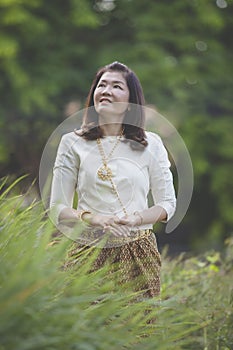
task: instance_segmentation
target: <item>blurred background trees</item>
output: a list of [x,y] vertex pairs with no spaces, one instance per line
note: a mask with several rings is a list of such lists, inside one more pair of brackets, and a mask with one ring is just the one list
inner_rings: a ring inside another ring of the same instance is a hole
[[171,236],[159,235],[161,244],[168,242],[194,249],[204,249],[208,247],[221,247],[225,238],[232,233],[233,215],[233,191],[232,180],[233,168],[232,81],[232,40],[233,4],[232,0],[169,0],[165,1],[137,0],[49,0],[0,0],[0,125],[1,129],[0,148],[0,170],[1,176],[9,175],[18,176],[29,172],[31,180],[38,177],[38,168],[42,151],[47,139],[56,127],[70,114],[83,107],[94,74],[99,67],[116,60],[123,62],[135,70],[143,86],[147,103],[156,106],[157,110],[174,124],[187,145],[193,163],[195,180],[194,193],[190,208],[184,220]]

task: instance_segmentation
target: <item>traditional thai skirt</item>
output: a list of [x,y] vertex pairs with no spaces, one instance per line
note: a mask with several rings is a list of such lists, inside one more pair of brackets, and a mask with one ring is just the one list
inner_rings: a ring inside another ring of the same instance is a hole
[[[98,250],[97,256],[94,260],[91,269],[93,271],[100,269],[107,263],[110,267],[110,272],[117,272],[118,280],[116,281],[122,284],[129,284],[133,291],[142,291],[145,297],[151,297],[158,296],[160,292],[160,280],[161,258],[157,246],[156,238],[154,234],[150,229],[148,233],[137,237],[133,240],[130,240],[125,244],[106,246],[101,248],[92,248],[88,254],[96,254],[96,249]],[[80,252],[91,247],[89,247],[75,242],[68,254],[68,258],[64,266],[66,268],[74,266],[80,263]]]

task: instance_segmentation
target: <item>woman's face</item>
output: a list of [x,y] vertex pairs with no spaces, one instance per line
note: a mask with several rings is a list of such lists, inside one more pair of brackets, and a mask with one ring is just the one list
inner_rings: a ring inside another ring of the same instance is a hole
[[129,101],[129,90],[125,79],[122,73],[112,71],[114,72],[105,72],[100,79],[94,92],[94,104],[96,111],[100,116],[105,117],[117,117],[118,119],[115,121],[119,121],[119,116],[120,117],[123,117],[128,107]]

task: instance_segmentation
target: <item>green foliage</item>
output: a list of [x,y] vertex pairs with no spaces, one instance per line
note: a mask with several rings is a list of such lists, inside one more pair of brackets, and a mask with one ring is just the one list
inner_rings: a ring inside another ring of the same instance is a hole
[[92,33],[98,24],[98,17],[91,9],[91,1],[82,0],[56,1],[37,0],[28,2],[27,0],[17,1],[6,1],[0,0],[0,92],[1,96],[0,117],[1,128],[5,130],[1,136],[0,149],[5,156],[0,158],[2,164],[0,168],[2,170],[7,165],[7,173],[12,172],[11,167],[16,174],[29,173],[35,178],[38,172],[38,165],[42,148],[52,131],[62,119],[65,105],[71,98],[82,99],[86,95],[90,82],[87,78],[89,66],[88,56],[90,52],[86,44],[86,39],[83,34],[91,27]]
[[[205,118],[202,116],[193,116],[193,118],[184,122],[181,129],[185,137],[185,141],[188,148],[194,165],[195,187],[194,196],[191,205],[189,221],[195,223],[195,225],[190,225],[190,234],[193,235],[193,246],[205,249],[210,245],[221,248],[223,245],[224,239],[232,233],[233,221],[232,213],[233,209],[232,199],[233,191],[231,184],[231,175],[233,171],[233,141],[232,136],[233,130],[232,123],[229,123],[229,117],[223,117],[212,121],[211,118]],[[202,235],[194,237],[196,231],[201,232],[205,232],[206,239],[204,241]]]
[[[181,0],[161,2],[148,0],[144,1],[115,1],[116,6],[108,15],[108,23],[99,29],[102,38],[111,44],[102,46],[97,58],[100,57],[100,64],[116,59],[128,61],[138,74],[142,82],[148,103],[156,104],[159,109],[165,112],[172,111],[174,117],[178,114],[187,117],[187,113],[195,111],[216,113],[218,111],[224,112],[232,110],[232,105],[230,101],[230,94],[232,83],[229,74],[230,65],[232,54],[232,43],[229,43],[227,32],[232,24],[230,17],[232,10],[232,2],[225,10],[221,10],[213,1],[202,0],[185,2]],[[130,42],[130,49],[125,50],[124,47],[128,47]],[[110,38],[114,39],[112,43]]]
[[232,256],[233,252],[232,239],[229,239],[226,257],[224,259],[218,252],[214,251],[207,252],[201,256],[188,259],[181,255],[179,259],[166,259],[164,265],[164,288],[165,292],[170,291],[169,296],[178,295],[181,302],[183,299],[184,309],[184,313],[192,310],[195,322],[202,324],[202,330],[194,331],[193,344],[189,345],[188,349],[195,349],[199,348],[208,349],[231,349],[233,345],[233,338],[231,330],[233,318],[232,289]]
[[15,187],[11,187],[1,194],[0,205],[1,221],[0,234],[0,350],[65,349],[91,350],[98,349],[125,349],[166,350],[172,348],[177,350],[186,349],[196,349],[227,350],[232,349],[233,343],[231,328],[233,320],[232,297],[232,283],[233,241],[228,239],[225,258],[215,251],[209,252],[200,257],[187,258],[183,255],[173,260],[163,256],[162,287],[161,300],[155,299],[141,300],[140,295],[130,292],[130,286],[119,286],[114,283],[113,276],[108,276],[108,266],[96,272],[89,273],[92,260],[86,259],[86,252],[80,254],[80,264],[69,270],[63,270],[66,255],[71,243],[67,238],[58,236],[53,242],[50,237],[54,234],[54,228],[45,215],[40,203],[25,205],[26,196],[10,194]]
[[189,232],[190,242],[189,247],[201,248],[202,237],[205,236],[206,245],[215,247],[222,245],[225,237],[232,233],[232,197],[230,176],[233,162],[231,129],[232,121],[232,42],[231,37],[233,0],[224,1],[202,0],[189,1],[177,0],[158,1],[144,0],[69,0],[65,1],[49,0],[0,0],[0,93],[1,97],[0,112],[0,172],[4,175],[13,174],[17,177],[25,173],[31,174],[30,181],[38,176],[39,163],[43,148],[52,132],[73,110],[67,112],[67,106],[74,101],[82,109],[94,74],[98,67],[116,60],[122,61],[135,70],[141,80],[148,105],[153,105],[175,125],[187,144],[192,157],[195,175],[194,197],[184,225],[180,229],[183,235]]

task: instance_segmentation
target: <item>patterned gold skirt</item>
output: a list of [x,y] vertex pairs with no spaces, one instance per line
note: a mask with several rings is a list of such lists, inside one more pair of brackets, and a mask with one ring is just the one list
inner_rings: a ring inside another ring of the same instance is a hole
[[[117,271],[118,281],[121,284],[125,284],[129,283],[132,287],[134,291],[142,291],[145,297],[152,297],[160,295],[160,278],[161,260],[160,253],[158,252],[156,240],[154,233],[152,233],[146,237],[141,238],[116,247],[112,247],[96,248],[92,249],[90,254],[95,253],[98,248],[98,254],[92,265],[91,271],[97,270],[104,266],[107,262],[112,267],[110,272],[114,272]],[[68,254],[69,258],[65,264],[65,268],[76,265],[79,261],[78,257],[83,249],[85,249],[83,245],[75,243]]]

